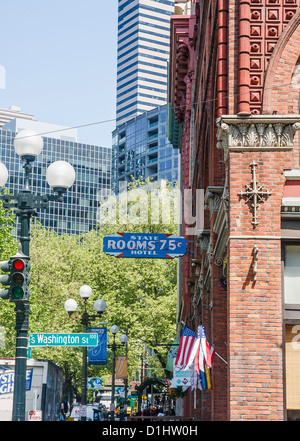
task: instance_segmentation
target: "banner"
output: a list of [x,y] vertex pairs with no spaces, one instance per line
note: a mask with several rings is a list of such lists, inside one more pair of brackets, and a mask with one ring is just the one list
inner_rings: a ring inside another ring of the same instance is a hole
[[173,369],[174,359],[176,359],[177,354],[180,341],[178,338],[175,338],[173,344],[168,353],[167,357],[166,370],[173,372]]
[[116,378],[122,379],[126,379],[127,377],[127,356],[123,355],[121,356],[117,356],[116,359]]
[[89,347],[88,354],[88,361],[89,365],[106,365],[107,363],[107,328],[105,327],[98,328],[92,327],[94,328],[89,328],[89,332],[92,333],[97,333],[98,335],[98,344],[97,346]]

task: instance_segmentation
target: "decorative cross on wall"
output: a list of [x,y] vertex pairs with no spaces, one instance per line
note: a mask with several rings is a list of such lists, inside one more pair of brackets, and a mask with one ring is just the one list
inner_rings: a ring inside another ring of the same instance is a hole
[[251,185],[245,184],[246,191],[241,191],[239,194],[240,197],[246,196],[246,203],[251,200],[253,201],[252,205],[253,209],[253,221],[251,222],[254,229],[259,223],[257,220],[257,214],[258,202],[265,202],[265,197],[271,196],[272,192],[268,190],[263,190],[261,185],[257,182],[256,177],[256,168],[257,164],[254,160],[250,165],[252,168],[252,176]]

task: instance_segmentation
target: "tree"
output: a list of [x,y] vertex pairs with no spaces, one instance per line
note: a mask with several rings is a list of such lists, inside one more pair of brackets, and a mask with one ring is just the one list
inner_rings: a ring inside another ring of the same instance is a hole
[[[177,259],[119,259],[107,255],[103,260],[99,261],[96,282],[102,292],[108,293],[113,304],[118,305],[114,319],[120,326],[125,324],[129,326],[130,335],[135,341],[154,348],[163,369],[166,363],[167,348],[156,344],[170,342],[170,338],[175,335],[177,292]],[[116,232],[129,232],[162,233],[177,234],[178,220],[177,216],[179,195],[176,187],[166,182],[159,186],[155,183],[150,181],[133,180],[129,185],[128,192],[123,193],[118,197],[112,196],[101,206],[100,215],[100,233],[102,238],[105,234]]]
[[[81,286],[88,283],[93,289],[93,296],[88,302],[88,311],[93,314],[93,302],[100,297],[105,301],[108,307],[102,319],[108,322],[108,330],[112,324],[117,324],[123,333],[128,326],[128,351],[130,374],[141,367],[137,355],[143,352],[146,346],[155,349],[158,361],[153,364],[159,367],[158,376],[165,365],[168,348],[156,344],[168,342],[175,335],[176,325],[176,271],[177,259],[119,259],[105,254],[102,249],[104,236],[118,231],[163,232],[176,233],[176,206],[173,202],[177,191],[167,184],[161,190],[151,182],[132,181],[127,195],[123,194],[119,198],[109,197],[106,208],[115,204],[118,214],[118,220],[100,223],[98,228],[80,236],[70,235],[60,235],[43,227],[37,223],[31,226],[30,256],[31,260],[30,307],[30,332],[82,332],[82,326],[79,321],[69,319],[64,307],[64,302],[69,298],[75,298],[79,305],[79,312],[82,311],[82,304],[78,293]],[[63,368],[68,384],[80,390],[81,380],[82,348],[45,347],[32,349],[32,357],[53,360]],[[105,379],[111,375],[111,357],[108,357],[108,365],[100,368],[96,366],[89,366],[89,376],[101,376]],[[5,353],[11,355],[15,342],[9,341]],[[164,210],[157,211],[159,206],[156,196],[164,203]],[[128,215],[124,221],[125,197],[127,202],[126,210]],[[168,203],[172,214],[165,211]],[[124,353],[124,349],[118,349],[118,353]],[[11,314],[12,305],[7,305]],[[149,217],[146,221],[146,211]],[[148,219],[156,221],[151,223]]]
[[[13,236],[13,232],[16,221],[16,219],[12,211],[4,209],[2,201],[0,201],[0,261],[4,261],[8,259],[17,252],[18,248],[17,242]],[[7,301],[0,299],[0,331],[1,339],[0,349],[7,351],[7,356],[14,356],[15,333],[14,329],[15,325],[15,315],[13,312],[13,306]],[[7,193],[7,190],[2,190],[1,194]]]

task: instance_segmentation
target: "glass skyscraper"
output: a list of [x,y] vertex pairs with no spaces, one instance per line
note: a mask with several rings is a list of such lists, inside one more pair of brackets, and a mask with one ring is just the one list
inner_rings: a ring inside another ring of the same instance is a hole
[[[74,185],[67,191],[64,203],[49,202],[49,210],[37,210],[38,214],[37,218],[44,226],[54,230],[59,233],[78,234],[84,233],[96,227],[97,215],[100,201],[110,194],[111,149],[97,146],[80,143],[70,137],[57,136],[49,134],[48,136],[43,136],[44,144],[42,153],[38,156],[33,164],[31,187],[34,194],[53,194],[52,190],[47,183],[45,178],[47,167],[56,160],[64,160],[73,165],[76,173],[76,179]],[[15,152],[13,144],[16,131],[10,130],[0,130],[0,161],[6,165],[9,173],[9,180],[6,187],[12,194],[17,194],[23,187],[24,171],[22,162]],[[15,119],[6,125],[7,128],[16,126]],[[33,120],[30,128],[34,131],[34,122]],[[24,121],[20,123],[25,125]],[[42,133],[36,130],[37,133]]]
[[117,73],[117,99],[116,122],[117,126],[149,110],[167,103],[167,63],[169,58],[170,36],[170,15],[174,14],[175,0],[118,0],[118,40]]
[[136,179],[142,178],[145,179],[149,177],[154,181],[166,180],[170,182],[178,182],[178,176],[179,150],[173,148],[166,135],[167,104],[144,113],[117,127],[113,133],[112,158],[112,191],[116,194],[126,189],[127,184],[131,181],[131,175]]

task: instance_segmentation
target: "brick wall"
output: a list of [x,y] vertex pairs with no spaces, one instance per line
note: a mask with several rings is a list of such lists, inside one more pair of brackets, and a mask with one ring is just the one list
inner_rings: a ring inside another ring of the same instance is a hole
[[[196,197],[196,189],[206,189],[210,186],[224,186],[228,166],[229,196],[226,267],[217,265],[214,254],[220,236],[215,232],[217,215],[206,210],[204,228],[211,231],[212,259],[210,269],[207,260],[207,250],[200,251],[196,244],[196,237],[186,238],[194,242],[188,246],[195,254],[183,257],[182,292],[185,306],[182,317],[195,331],[200,321],[206,326],[209,340],[228,364],[216,356],[212,371],[213,388],[196,394],[197,409],[194,409],[194,392],[188,394],[185,400],[185,415],[193,415],[203,420],[284,420],[283,358],[281,264],[281,201],[285,184],[284,171],[299,167],[299,135],[295,136],[293,150],[279,151],[273,148],[229,151],[227,158],[217,144],[215,121],[221,114],[236,115],[243,108],[253,115],[299,114],[300,74],[296,67],[300,64],[300,0],[195,0],[197,7],[196,27],[190,34],[190,46],[194,52],[195,76],[193,80],[193,96],[186,95],[194,106],[194,143],[190,143],[190,112],[184,118],[185,130],[182,142],[183,188],[192,188]],[[238,195],[253,178],[250,165],[253,160],[257,163],[256,172],[257,182],[273,193],[259,204],[257,215],[259,224],[253,229],[253,213],[251,203]],[[199,260],[204,279],[211,270],[208,286],[198,287],[198,277],[191,265],[193,256]],[[201,294],[198,313],[192,310],[192,300]],[[256,281],[254,281],[254,246],[258,247]],[[221,282],[224,270],[227,274],[227,292]],[[189,289],[186,282],[192,278],[195,286]],[[194,164],[190,164],[190,157],[195,158]],[[243,99],[237,94],[244,92]]]
[[[283,170],[291,164],[291,153],[285,152],[231,152],[230,157],[230,214],[229,231],[230,237],[228,283],[228,310],[229,360],[230,420],[280,420],[284,419],[282,340],[282,303],[281,270],[280,212],[284,181]],[[259,204],[258,215],[259,224],[254,230],[251,224],[252,216],[251,205],[246,203],[244,198],[240,198],[238,194],[246,183],[250,184],[252,177],[250,164],[254,158],[257,163],[256,173],[258,182],[266,189],[270,189],[272,193],[265,202]],[[257,278],[254,282],[254,246],[258,247],[257,262]],[[255,237],[249,240],[247,236]]]

